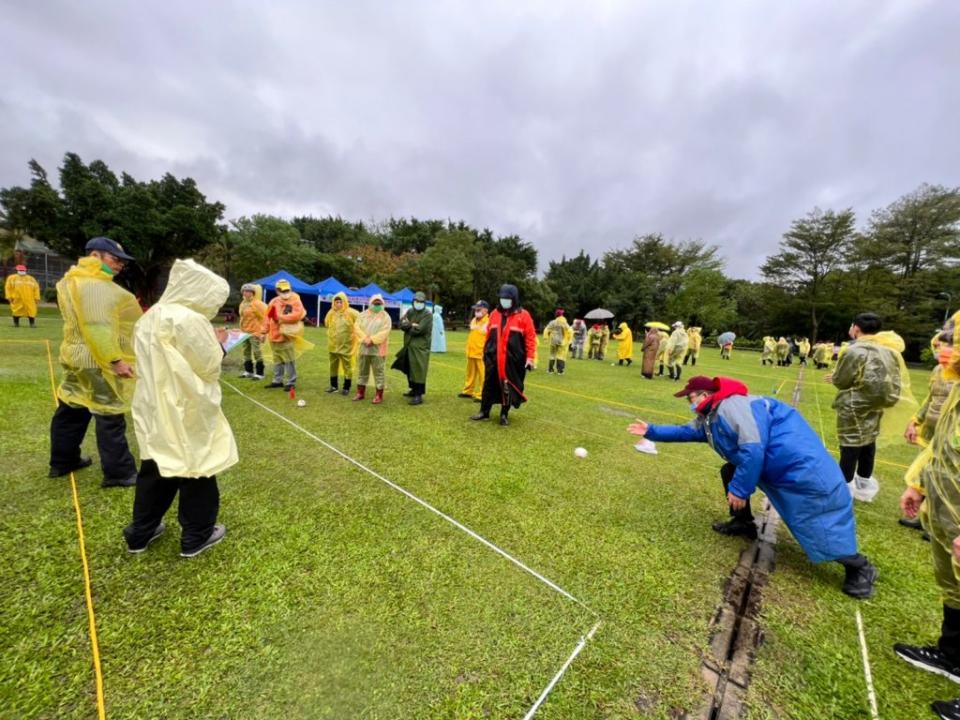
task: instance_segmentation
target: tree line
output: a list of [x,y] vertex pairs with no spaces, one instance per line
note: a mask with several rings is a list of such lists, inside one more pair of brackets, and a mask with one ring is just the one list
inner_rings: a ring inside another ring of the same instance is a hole
[[227,278],[233,287],[283,268],[311,283],[331,275],[354,287],[374,282],[391,291],[406,286],[423,290],[461,319],[476,298],[492,301],[501,283],[518,284],[525,304],[539,322],[548,319],[557,305],[565,308],[569,317],[580,316],[595,307],[605,307],[637,329],[650,319],[699,325],[709,334],[731,330],[747,340],[769,335],[795,335],[824,340],[842,340],[853,316],[867,309],[878,313],[907,340],[909,356],[917,358],[954,299],[960,305],[960,189],[924,184],[883,209],[873,210],[860,227],[853,209],[814,209],[784,230],[778,251],[765,259],[759,281],[728,278],[717,246],[698,240],[675,240],[656,233],[637,235],[627,249],[608,251],[595,258],[585,252],[550,262],[540,277],[537,250],[517,235],[500,236],[455,220],[393,218],[371,224],[332,216],[283,218],[259,214],[225,222],[223,204],[209,201],[192,178],[177,178],[168,173],[158,180],[140,181],[123,172],[119,177],[99,159],[87,164],[75,153],[65,154],[56,187],[43,167],[30,160],[30,186],[0,188],[0,226],[10,234],[27,233],[66,257],[79,257],[88,238],[102,233],[113,237],[138,259],[138,273],[126,279],[147,303],[155,299],[164,286],[166,273],[175,258],[193,256]]

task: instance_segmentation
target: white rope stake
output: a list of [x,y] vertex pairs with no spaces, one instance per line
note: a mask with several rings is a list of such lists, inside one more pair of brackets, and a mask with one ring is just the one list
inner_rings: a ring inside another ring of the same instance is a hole
[[861,613],[858,607],[856,610],[856,618],[863,664],[864,674],[867,687],[871,716],[873,720],[879,720],[879,716],[871,669]]
[[282,420],[338,455],[345,460],[376,478],[469,535],[560,594],[576,603],[596,617],[597,613],[576,597],[485,538],[402,487],[386,478],[276,411],[246,394],[230,383],[222,380],[223,384],[235,391],[237,394]]
[[582,638],[566,661],[543,691],[537,700],[525,716],[523,720],[530,720],[537,711],[573,661],[579,654],[601,625],[601,621],[597,621],[586,636]]

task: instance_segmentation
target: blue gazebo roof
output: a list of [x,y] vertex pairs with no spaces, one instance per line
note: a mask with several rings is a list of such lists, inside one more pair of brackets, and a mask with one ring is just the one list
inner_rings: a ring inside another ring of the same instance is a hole
[[276,284],[279,280],[284,279],[290,282],[292,290],[299,294],[318,295],[319,293],[315,287],[306,283],[285,270],[281,270],[273,274],[257,280],[251,281],[267,290],[276,291]]

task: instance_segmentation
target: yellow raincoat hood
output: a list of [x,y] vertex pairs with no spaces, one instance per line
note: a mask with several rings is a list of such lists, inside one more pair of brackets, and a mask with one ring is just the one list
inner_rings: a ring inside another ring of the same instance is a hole
[[219,381],[223,352],[210,322],[229,294],[227,281],[192,260],[177,260],[172,268],[168,285],[160,300],[137,323],[134,330],[134,345],[138,360],[138,380],[134,393],[132,412],[141,458],[154,459],[163,477],[209,477],[227,469],[239,460],[232,431],[220,407],[221,391]]

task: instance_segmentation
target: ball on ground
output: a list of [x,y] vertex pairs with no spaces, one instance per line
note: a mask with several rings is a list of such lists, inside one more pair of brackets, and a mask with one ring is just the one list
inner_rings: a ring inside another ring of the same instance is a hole
[[574,455],[579,458],[587,458],[588,452],[585,448],[581,447],[577,447],[574,451]]
[[300,407],[305,407],[307,403],[304,399],[299,399],[297,402],[297,406]]

